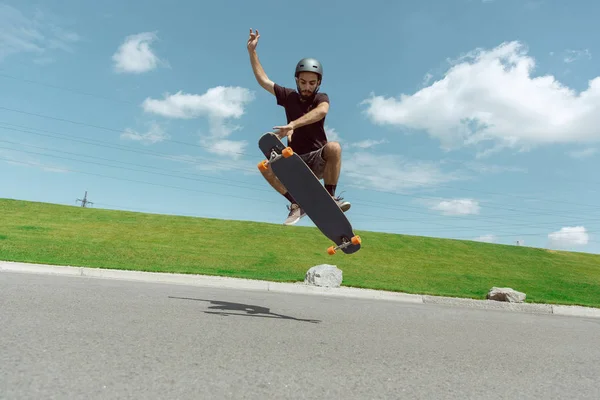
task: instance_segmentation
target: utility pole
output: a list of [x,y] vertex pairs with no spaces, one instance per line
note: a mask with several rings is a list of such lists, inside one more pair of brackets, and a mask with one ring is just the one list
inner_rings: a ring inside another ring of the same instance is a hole
[[82,204],[81,207],[86,207],[88,203],[89,204],[93,204],[93,202],[89,202],[87,199],[87,191],[85,191],[85,194],[83,199],[77,199],[77,202],[81,201]]

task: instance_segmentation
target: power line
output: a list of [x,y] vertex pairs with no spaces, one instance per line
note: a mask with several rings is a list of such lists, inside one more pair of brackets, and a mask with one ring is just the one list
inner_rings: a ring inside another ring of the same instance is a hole
[[[175,156],[160,152],[144,149],[136,149],[130,146],[120,145],[95,139],[83,138],[76,136],[47,130],[43,129],[24,127],[26,129],[21,129],[6,127],[0,125],[1,128],[14,131],[49,137],[96,146],[131,152],[141,154],[151,155],[160,158],[180,162],[184,161],[193,164],[199,165],[199,163],[191,160],[182,160],[181,157]],[[199,156],[194,157],[200,160],[205,160],[215,165],[221,165],[226,166],[231,169],[235,169],[247,172],[251,172],[249,169],[232,166],[231,163],[217,161]],[[22,127],[14,124],[3,123],[3,125]]]
[[[182,177],[175,175],[153,172],[137,170],[137,169],[117,167],[100,163],[78,160],[67,157],[56,156],[37,152],[31,152],[26,150],[12,149],[8,148],[8,149],[26,153],[52,157],[90,164],[95,164],[104,166],[149,173],[174,177],[184,179],[195,180],[194,178]],[[425,221],[421,219],[417,221],[424,225],[434,225],[449,228],[444,231],[453,231],[469,229],[480,229],[479,227],[459,226],[433,221]],[[409,218],[402,218],[387,216],[383,217],[359,213],[354,213],[355,216],[369,217],[371,222],[373,218],[380,218],[386,221],[405,222],[412,220]],[[529,227],[534,227],[547,224],[503,224],[495,226],[487,226],[483,228],[488,230],[493,229],[497,231],[499,230],[497,228],[518,226]],[[120,180],[128,180],[123,178],[116,178],[105,175],[88,173],[94,175],[107,177]],[[248,189],[260,191],[267,191],[267,190],[255,188],[248,188]],[[87,172],[66,169],[67,171],[83,173]],[[150,182],[134,181],[135,182],[150,184]],[[216,193],[203,191],[206,193],[216,194]],[[221,194],[224,196],[230,196],[227,194]],[[590,221],[589,217],[586,221]],[[556,222],[551,223],[556,225]],[[178,187],[180,189],[186,189]],[[485,219],[485,217],[479,219]],[[565,222],[560,222],[564,224]]]
[[[26,115],[33,116],[77,125],[99,129],[107,131],[119,133],[123,133],[125,131],[122,129],[118,129],[91,124],[83,122],[62,118],[50,116],[42,114],[29,112],[24,111],[0,106],[0,109]],[[203,145],[175,140],[166,138],[162,141],[175,143],[188,146],[209,149],[212,147]],[[230,153],[239,155],[250,156],[250,155],[246,153],[240,152],[231,151]]]
[[[55,158],[59,158],[79,162],[84,162],[87,164],[91,164],[129,170],[138,172],[142,172],[165,176],[206,182],[231,187],[237,187],[254,191],[271,192],[270,189],[257,188],[255,185],[250,186],[245,182],[228,180],[216,182],[207,181],[206,179],[191,178],[175,175],[175,174],[184,172],[179,171],[167,170],[160,168],[135,163],[123,162],[115,160],[59,150],[49,149],[45,147],[26,144],[5,140],[0,140],[2,142],[29,147],[45,150],[53,151],[58,153],[67,154],[89,158],[97,159],[105,161],[114,162],[162,171],[172,172],[174,174],[169,174],[158,172],[153,172],[130,168],[125,168],[108,164],[77,160],[72,158],[55,156],[49,154],[9,148],[0,146],[1,148],[39,155],[43,155]],[[499,217],[479,216],[480,220],[494,221],[498,219],[505,221],[507,220],[506,216]],[[423,218],[410,219],[405,217],[402,222],[415,221],[423,222]],[[410,211],[414,214],[430,215],[432,214],[421,211]],[[372,206],[374,205],[362,202],[355,201],[356,205]],[[378,208],[399,209],[398,206],[394,207],[381,207],[382,203],[378,203]],[[420,210],[421,208],[414,206],[403,206],[409,208],[415,208]],[[531,226],[531,224],[519,224],[515,226]],[[388,215],[385,218],[390,221],[394,221]],[[243,185],[228,183],[230,182],[239,182]],[[379,218],[376,216],[368,215],[368,217]],[[596,219],[585,218],[588,221]],[[570,216],[567,218],[576,218]]]
[[[138,153],[142,153],[159,156],[166,159],[177,161],[181,161],[180,158],[162,153],[149,150],[134,149],[128,146],[118,145],[94,139],[81,139],[74,136],[41,129],[29,128],[27,129],[35,129],[44,132],[52,133],[53,135],[44,134],[27,130],[2,127],[5,129],[44,136],[55,137],[64,140],[69,140],[82,143]],[[523,211],[532,210],[528,215],[543,215],[562,216],[566,218],[571,218],[572,216],[557,215],[555,210],[544,209],[538,208],[534,209],[523,207],[519,210],[495,205],[495,202],[484,201],[480,203],[488,208],[511,211]],[[438,199],[434,196],[423,196],[404,194],[374,189],[370,189],[370,191],[395,195],[396,196],[423,199]],[[593,210],[598,210],[600,206],[594,205],[571,203],[580,206],[593,208]],[[230,166],[230,163],[211,161],[214,164]],[[519,197],[515,195],[503,194],[501,196],[510,197]],[[543,201],[552,203],[555,200],[537,199]],[[249,172],[249,169],[233,167],[234,168]],[[70,137],[70,139],[59,137],[54,135]],[[4,124],[11,126],[20,126],[13,124]]]
[[[3,147],[4,148],[16,151],[33,154],[69,160],[77,162],[84,162],[87,164],[93,164],[110,167],[135,171],[175,177],[183,179],[198,180],[193,178],[181,177],[176,175],[145,171],[131,168],[126,168],[100,163],[85,161],[42,153]],[[424,225],[434,225],[451,228],[446,231],[453,231],[465,229],[477,229],[477,227],[459,226],[436,222],[424,221],[422,218],[417,220]],[[371,218],[376,218],[385,219],[389,221],[403,221],[401,222],[415,221],[415,219],[405,218],[396,218],[388,216],[382,217],[364,214],[354,214],[357,216],[365,216]],[[494,229],[498,227],[515,226],[536,226],[536,224],[526,223],[528,224],[505,224],[488,226],[484,229]],[[266,189],[262,189],[253,187],[246,189],[261,191],[267,191]],[[416,211],[412,211],[413,214],[418,213],[418,214],[431,215],[427,213]],[[492,220],[488,217],[479,217],[478,220]],[[45,149],[44,147],[22,144],[26,146]],[[370,206],[368,204],[357,202],[354,204],[362,204],[366,206]],[[19,144],[11,141],[3,141],[8,143]],[[503,220],[505,221],[510,220],[504,216]],[[229,186],[232,184],[220,183]],[[590,217],[585,219],[590,222]],[[574,218],[572,215],[567,218]],[[69,153],[73,155],[78,153]],[[62,151],[52,150],[55,151],[60,152]],[[566,221],[562,223],[567,223]]]
[[13,76],[8,74],[0,73],[0,77],[15,80],[19,80],[27,83],[31,83],[43,86],[52,88],[83,95],[90,97],[94,97],[114,102],[117,102],[129,104],[137,104],[131,101],[109,97],[93,93],[83,91],[76,89],[69,88],[62,86],[50,84],[39,81],[18,77]]
[[[91,164],[120,169],[153,174],[197,181],[205,181],[207,180],[197,178],[185,177],[173,174],[158,172],[146,171],[138,169],[111,165],[97,162],[79,160],[68,157],[59,156],[43,153],[5,147],[0,146],[2,148],[26,153],[79,162],[84,162],[87,164]],[[52,151],[59,153],[75,155],[99,159],[106,161],[110,161],[119,162],[114,160],[98,157],[82,155],[77,153],[61,151],[59,150],[49,149],[45,147],[19,143],[5,140],[0,140],[0,142],[3,142]],[[260,188],[253,186],[249,187],[247,186],[237,185],[226,182],[213,182],[207,181],[210,183],[238,187],[250,190],[266,192],[271,192],[271,190]],[[410,211],[414,214],[432,215],[422,211]],[[126,163],[146,168],[150,168],[152,167],[133,163]],[[493,218],[487,217],[480,217],[481,219],[490,220],[494,220]],[[357,204],[369,205],[365,203],[355,202]],[[155,167],[154,168],[162,171],[163,169]],[[572,215],[565,218],[574,218]],[[396,209],[389,207],[384,207],[382,208]],[[393,219],[389,217],[385,217],[389,220]],[[422,218],[417,220],[422,222]],[[377,207],[382,209],[381,205]],[[377,217],[372,215],[368,217]],[[502,220],[506,220],[505,216]],[[178,171],[172,171],[176,173]]]
[[[251,190],[267,192],[271,192],[271,190],[264,189],[253,186],[248,186],[236,185],[228,182],[239,182],[237,181],[231,181],[227,182],[219,181],[215,182],[204,179],[184,177],[173,174],[168,174],[159,172],[143,171],[145,170],[124,167],[95,162],[84,161],[71,158],[58,156],[42,153],[4,147],[0,146],[0,148],[16,151],[62,159],[78,162],[84,162],[87,164],[91,164],[108,167],[128,170],[132,171],[148,173],[165,176],[204,182],[231,187],[237,187]],[[14,142],[5,140],[0,140],[2,142],[14,144],[62,153],[114,162],[137,166],[144,168],[156,169],[161,171],[165,169],[149,166],[134,163],[130,163],[104,158],[57,150],[50,149],[40,146],[24,144]],[[176,173],[186,173],[181,171],[170,171]],[[204,177],[213,178],[203,175],[199,175]],[[246,185],[248,183],[242,182]]]
[[[64,171],[111,179],[135,183],[147,184],[153,186],[170,188],[174,189],[206,194],[214,195],[222,197],[224,196],[238,198],[248,200],[259,201],[263,203],[268,202],[278,204],[278,202],[270,201],[263,199],[249,198],[247,197],[234,195],[229,193],[225,194],[221,193],[202,190],[193,189],[177,186],[161,184],[150,182],[107,175],[72,169],[63,168]],[[14,163],[33,166],[40,166],[34,163],[16,160],[4,157],[0,157],[0,160],[8,161]]]

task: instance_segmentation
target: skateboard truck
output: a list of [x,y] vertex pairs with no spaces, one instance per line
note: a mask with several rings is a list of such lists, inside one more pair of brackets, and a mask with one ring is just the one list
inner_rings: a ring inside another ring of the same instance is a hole
[[354,245],[358,245],[362,242],[360,236],[356,235],[356,236],[352,237],[350,241],[349,241],[347,237],[343,237],[342,240],[343,243],[341,245],[331,246],[327,249],[328,254],[332,255],[335,254],[336,250],[345,248],[353,244]]
[[270,157],[267,161],[267,159],[261,161],[258,165],[258,169],[261,171],[265,171],[268,169],[268,165],[280,159],[281,157],[286,158],[290,157],[294,154],[292,149],[290,148],[292,147],[287,147],[283,149],[281,154],[278,154],[275,150],[271,150]]

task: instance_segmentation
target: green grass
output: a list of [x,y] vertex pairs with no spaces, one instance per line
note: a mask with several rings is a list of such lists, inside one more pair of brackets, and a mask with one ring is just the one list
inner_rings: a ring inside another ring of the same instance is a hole
[[600,256],[582,253],[551,251],[533,248],[362,231],[357,232],[363,240],[363,248],[354,255],[337,254],[332,257],[326,253],[329,241],[314,227],[292,227],[263,223],[148,214],[0,199],[0,260],[91,267],[216,275],[287,282],[302,281],[307,270],[312,266],[325,263],[336,265],[343,271],[343,285],[402,292],[483,299],[491,286],[508,287],[527,293],[527,302],[579,305],[600,307]]

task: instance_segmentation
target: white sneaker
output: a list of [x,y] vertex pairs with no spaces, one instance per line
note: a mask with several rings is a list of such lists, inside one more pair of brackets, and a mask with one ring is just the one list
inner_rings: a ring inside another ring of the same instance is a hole
[[343,200],[343,198],[339,196],[338,197],[334,197],[334,199],[336,203],[341,209],[344,213],[345,212],[350,209],[351,205],[351,203],[347,201]]
[[290,210],[288,216],[284,222],[284,225],[292,225],[297,223],[300,219],[306,215],[303,209],[297,204],[290,204],[292,205],[286,207]]

